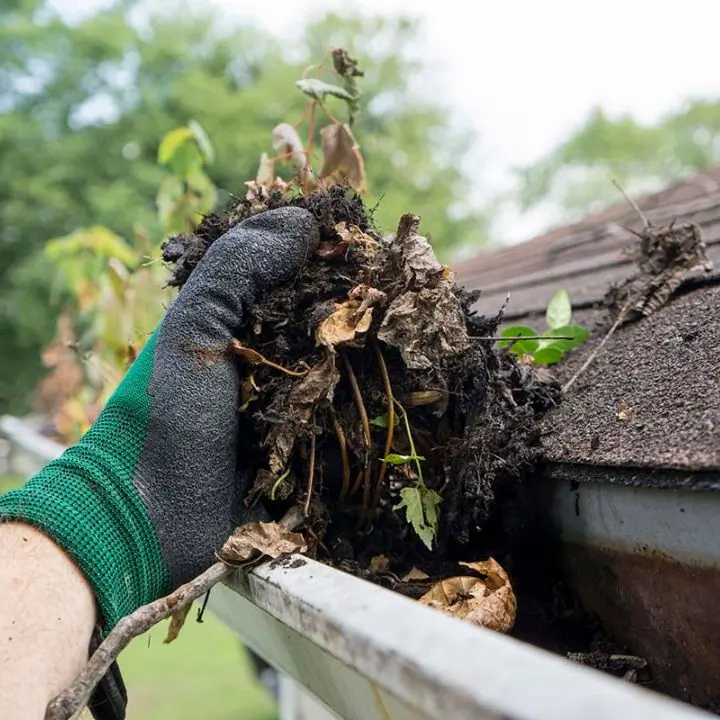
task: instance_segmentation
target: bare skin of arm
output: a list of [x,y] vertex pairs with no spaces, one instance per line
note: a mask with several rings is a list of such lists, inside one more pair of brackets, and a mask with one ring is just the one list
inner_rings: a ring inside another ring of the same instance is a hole
[[96,621],[96,604],[92,590],[77,566],[52,540],[31,526],[14,522],[0,525],[0,717],[6,720],[42,720],[48,702],[72,682],[87,660],[89,644]]

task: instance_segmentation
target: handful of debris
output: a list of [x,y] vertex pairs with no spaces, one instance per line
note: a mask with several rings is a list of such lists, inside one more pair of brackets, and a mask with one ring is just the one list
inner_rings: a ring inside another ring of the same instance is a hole
[[230,227],[255,213],[285,205],[301,206],[315,215],[320,228],[320,245],[295,282],[258,298],[242,333],[233,343],[242,382],[240,423],[255,465],[254,485],[246,491],[246,505],[263,504],[273,519],[280,519],[293,505],[302,505],[311,555],[351,570],[366,570],[377,555],[390,557],[396,574],[448,560],[478,560],[462,553],[483,531],[497,495],[520,481],[535,462],[538,444],[535,416],[559,400],[559,388],[497,349],[493,337],[502,315],[485,319],[470,309],[477,296],[458,287],[449,268],[438,261],[428,240],[419,233],[419,217],[404,215],[394,236],[384,239],[375,230],[359,196],[338,185],[290,198],[279,180],[274,187],[249,182],[246,197],[228,213],[207,217],[192,236],[172,238],[164,247],[165,259],[176,264],[172,284],[182,286],[209,246]]

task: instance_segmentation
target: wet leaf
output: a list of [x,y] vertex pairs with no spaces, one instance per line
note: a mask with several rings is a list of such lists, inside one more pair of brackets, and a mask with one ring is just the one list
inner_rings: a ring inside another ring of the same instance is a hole
[[414,391],[409,394],[407,404],[409,406],[424,406],[434,404],[446,398],[447,394],[438,390],[425,390],[421,391]]
[[427,547],[432,550],[438,526],[438,514],[437,507],[442,500],[441,495],[420,484],[410,487],[405,487],[400,492],[401,502],[395,506],[393,510],[405,509],[407,522],[410,523],[416,533]]
[[503,633],[510,632],[515,622],[517,607],[517,601],[508,576],[504,570],[492,557],[485,561],[461,564],[484,576],[480,578],[468,576],[459,576],[446,579],[436,584],[418,600],[421,604],[438,609],[459,619]]
[[321,322],[316,331],[316,339],[318,344],[333,348],[345,345],[356,345],[355,341],[358,335],[362,335],[368,331],[372,323],[373,311],[372,306],[361,310],[361,301],[355,300],[348,300],[340,304],[336,304],[333,312]]
[[565,353],[560,349],[556,347],[545,347],[537,350],[532,356],[534,363],[541,365],[552,365],[561,361]]
[[439,277],[437,286],[425,288],[418,292],[407,292],[398,296],[388,307],[378,333],[378,339],[387,344],[398,348],[407,367],[412,370],[423,370],[439,366],[449,358],[464,351],[470,345],[463,309],[455,294],[453,280]]
[[356,97],[340,86],[327,83],[317,78],[307,78],[296,81],[295,86],[310,97],[322,101],[327,94],[351,103],[355,101]]
[[333,180],[339,184],[346,182],[354,189],[359,192],[364,192],[366,185],[366,177],[364,163],[359,147],[348,125],[335,123],[324,127],[321,131],[321,141],[323,152],[323,164],[319,174],[320,178]]
[[572,308],[569,295],[565,289],[559,289],[548,304],[546,312],[546,319],[547,327],[552,330],[570,324],[572,317]]
[[171,616],[166,635],[164,640],[164,644],[169,644],[177,639],[192,606],[191,604]]
[[270,159],[266,153],[262,153],[255,181],[259,184],[268,185],[272,184],[274,182],[275,176],[274,162]]
[[370,572],[388,572],[390,565],[390,560],[387,556],[383,555],[378,555],[373,557],[372,557],[368,568]]
[[230,538],[226,541],[219,554],[220,559],[229,564],[241,564],[264,555],[274,558],[293,553],[302,553],[307,551],[307,545],[302,535],[291,531],[277,523],[251,522],[236,528]]
[[272,140],[273,148],[283,154],[289,154],[297,169],[302,169],[307,167],[308,159],[301,140],[295,128],[291,125],[287,123],[280,123],[272,130]]
[[164,136],[158,149],[158,163],[165,165],[171,161],[178,150],[182,146],[189,140],[193,139],[193,131],[188,127],[180,127],[169,132]]

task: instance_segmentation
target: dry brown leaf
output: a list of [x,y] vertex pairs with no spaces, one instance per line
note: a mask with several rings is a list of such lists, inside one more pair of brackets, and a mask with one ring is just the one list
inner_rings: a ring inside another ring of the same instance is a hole
[[401,579],[403,582],[407,582],[417,580],[424,580],[429,577],[426,573],[419,569],[414,567]]
[[357,346],[358,336],[369,331],[373,317],[373,306],[385,303],[386,294],[368,285],[362,284],[357,286],[350,291],[347,299],[341,303],[335,304],[333,312],[321,322],[316,330],[316,340],[318,344],[333,348],[344,345]]
[[366,180],[364,162],[359,147],[348,126],[340,123],[335,123],[324,127],[321,131],[321,139],[324,157],[323,165],[318,177],[332,180],[339,183],[346,182],[358,192],[363,192],[366,187]]
[[236,528],[231,536],[225,543],[219,554],[220,559],[229,564],[236,565],[242,564],[264,555],[274,558],[293,553],[302,553],[307,551],[307,545],[302,535],[291,531],[277,523],[250,522]]
[[169,622],[166,636],[164,640],[164,644],[168,644],[177,639],[192,606],[191,604],[178,612],[172,615]]
[[632,408],[624,402],[621,402],[618,407],[617,416],[616,414],[618,420],[623,422],[628,420],[630,415],[632,411]]
[[284,154],[288,154],[298,170],[301,170],[307,167],[308,161],[302,142],[295,128],[288,123],[280,123],[272,130],[272,140],[273,148]]
[[492,557],[485,561],[460,564],[484,575],[484,578],[459,576],[445,579],[437,583],[418,600],[421,604],[438,609],[457,618],[497,631],[505,633],[512,629],[516,617],[517,601],[508,576],[504,570]]
[[274,182],[275,176],[274,161],[268,157],[267,153],[262,153],[255,181],[260,184],[265,185],[270,185]]
[[390,560],[387,556],[383,555],[378,555],[373,557],[372,557],[368,568],[370,572],[388,572],[390,565]]
[[244,345],[238,339],[233,339],[231,343],[231,348],[234,353],[241,357],[250,364],[255,365],[262,364],[264,360],[263,356],[258,352]]
[[422,390],[409,393],[407,404],[409,406],[422,406],[434,404],[445,398],[448,393],[438,390]]

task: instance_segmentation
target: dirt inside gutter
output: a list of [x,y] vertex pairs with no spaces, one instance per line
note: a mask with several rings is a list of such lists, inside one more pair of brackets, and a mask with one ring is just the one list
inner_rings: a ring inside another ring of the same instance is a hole
[[[410,216],[405,217],[390,245],[377,234],[360,200],[335,187],[330,192],[292,200],[259,190],[227,212],[207,217],[193,236],[172,238],[165,247],[165,259],[175,265],[173,283],[181,287],[214,240],[250,214],[287,204],[301,205],[315,214],[321,229],[320,250],[293,285],[260,298],[235,349],[243,385],[242,434],[252,437],[253,454],[242,458],[258,469],[247,502],[277,520],[293,505],[303,504],[308,512],[307,534],[312,538],[311,556],[414,598],[425,592],[433,581],[462,572],[457,563],[493,556],[509,574],[518,600],[518,615],[511,635],[557,653],[594,653],[597,667],[622,676],[628,668],[607,666],[607,658],[625,651],[611,644],[596,620],[586,614],[563,581],[555,537],[524,499],[523,483],[531,481],[542,459],[542,443],[549,459],[565,458],[568,444],[581,444],[596,453],[638,452],[638,433],[657,427],[657,449],[668,422],[698,397],[707,398],[706,413],[693,412],[687,438],[709,433],[716,418],[709,399],[719,382],[692,350],[701,341],[709,354],[720,331],[696,317],[709,311],[712,300],[681,299],[692,304],[693,323],[682,321],[682,305],[662,307],[656,315],[625,327],[575,387],[576,400],[563,406],[558,382],[536,374],[490,341],[473,339],[495,335],[501,316],[479,316],[470,309],[477,296],[457,288],[448,269],[434,261]],[[403,491],[419,482],[442,497],[442,520],[431,552],[398,509]],[[686,362],[706,372],[694,375],[687,393],[676,393],[670,404],[658,394],[666,383],[684,376]],[[639,380],[662,364],[653,400],[639,398]],[[600,334],[560,370],[560,378],[570,376],[600,339]],[[618,431],[616,415],[620,401],[630,406],[633,418]],[[654,327],[669,315],[678,319],[659,344]],[[423,459],[391,465],[381,461],[389,453]],[[413,568],[422,568],[427,575],[421,582],[404,579]],[[392,435],[387,431],[392,407],[397,424]],[[380,570],[372,560],[380,556],[390,560]],[[360,331],[359,315],[370,310]]]

